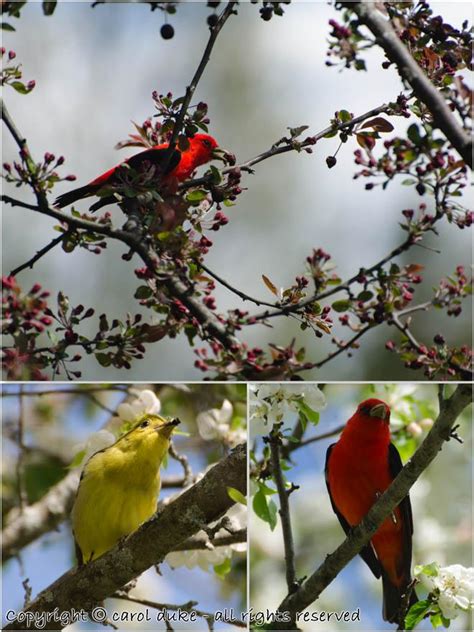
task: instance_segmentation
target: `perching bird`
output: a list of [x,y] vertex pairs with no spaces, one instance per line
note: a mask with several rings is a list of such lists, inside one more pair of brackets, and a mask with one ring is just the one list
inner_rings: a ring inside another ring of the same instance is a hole
[[[360,404],[355,413],[348,421],[337,443],[330,445],[326,457],[326,482],[333,508],[345,533],[349,534],[351,528],[359,524],[380,495],[388,488],[403,466],[397,449],[390,441],[390,409],[382,400],[368,399]],[[383,619],[391,622],[399,622],[402,600],[411,581],[412,538],[413,530],[412,511],[408,494],[400,504],[382,524],[370,541],[359,553],[377,579],[383,577]],[[409,607],[418,601],[414,590],[410,594]]]
[[79,565],[85,564],[98,557],[110,549],[123,537],[131,533],[155,513],[160,486],[160,466],[168,451],[171,434],[180,421],[176,419],[169,421],[157,415],[148,414],[137,420],[131,430],[118,439],[114,444],[92,455],[84,466],[72,512],[72,525]]
[[[211,136],[206,134],[197,134],[189,139],[189,146],[182,152],[177,146],[169,157],[168,143],[157,145],[132,156],[96,178],[84,186],[72,190],[59,196],[55,202],[55,206],[62,208],[81,199],[96,195],[103,188],[108,185],[113,185],[119,183],[118,170],[125,163],[135,170],[139,170],[146,162],[154,166],[159,177],[159,187],[167,188],[173,181],[182,182],[188,179],[197,167],[215,159],[222,159],[223,151],[219,150],[217,141]],[[95,210],[104,205],[99,202],[91,209]]]

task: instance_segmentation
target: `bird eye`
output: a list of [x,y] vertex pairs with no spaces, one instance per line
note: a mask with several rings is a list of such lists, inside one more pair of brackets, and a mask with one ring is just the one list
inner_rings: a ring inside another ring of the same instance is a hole
[[143,421],[140,425],[141,428],[145,428],[149,426],[149,422],[150,421],[147,420]]
[[207,148],[211,148],[212,146],[211,142],[207,139],[203,139],[203,143]]

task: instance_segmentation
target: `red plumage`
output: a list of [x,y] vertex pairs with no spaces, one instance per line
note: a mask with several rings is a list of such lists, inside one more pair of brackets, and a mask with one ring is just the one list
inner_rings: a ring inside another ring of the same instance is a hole
[[155,166],[157,175],[159,189],[165,189],[174,182],[182,182],[188,179],[197,167],[208,162],[214,157],[213,153],[218,147],[218,143],[212,136],[205,134],[197,134],[189,140],[189,146],[181,152],[178,147],[170,155],[168,143],[160,144],[136,154],[102,174],[84,186],[77,188],[59,196],[55,202],[55,206],[61,208],[84,198],[96,195],[104,186],[116,184],[117,179],[117,170],[125,163],[137,171],[147,162]]
[[[355,526],[359,524],[380,495],[386,490],[402,468],[402,464],[398,451],[390,441],[390,408],[379,399],[368,399],[360,404],[356,412],[348,421],[337,443],[329,447],[326,458],[326,481],[333,508],[346,534]],[[398,623],[402,599],[411,581],[412,538],[413,526],[410,499],[408,495],[379,528],[368,545],[359,553],[377,578],[382,577],[383,585],[383,619]],[[418,600],[413,590],[410,599],[410,606]]]

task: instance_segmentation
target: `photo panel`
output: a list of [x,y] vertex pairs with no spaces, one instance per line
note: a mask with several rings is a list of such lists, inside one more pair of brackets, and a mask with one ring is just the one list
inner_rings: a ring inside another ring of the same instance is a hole
[[[472,490],[473,451],[471,385],[399,384],[255,384],[250,385],[249,420],[250,477],[249,550],[250,606],[253,619],[252,629],[348,630],[431,629],[436,625],[450,625],[450,629],[465,630],[472,628]],[[397,502],[383,494],[397,477],[391,491],[399,494]]]
[[201,384],[86,384],[4,385],[2,396],[3,414],[3,533],[2,541],[3,629],[57,629],[91,630],[105,624],[125,630],[227,630],[247,627],[242,615],[247,608],[246,515],[247,465],[247,385]]

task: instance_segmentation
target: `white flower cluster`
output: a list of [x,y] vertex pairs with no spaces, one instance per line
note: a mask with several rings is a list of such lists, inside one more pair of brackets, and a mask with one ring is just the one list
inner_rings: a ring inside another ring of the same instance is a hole
[[85,442],[74,447],[75,453],[84,452],[80,465],[83,467],[89,458],[97,452],[110,446],[117,440],[119,432],[125,422],[132,422],[136,419],[145,414],[158,414],[161,408],[161,403],[153,391],[146,389],[142,390],[136,389],[130,389],[130,394],[136,398],[126,403],[120,404],[117,408],[117,416],[112,417],[107,425],[106,429],[102,429],[90,435]]
[[326,405],[326,400],[322,391],[314,384],[286,384],[271,383],[267,384],[249,386],[250,396],[250,429],[252,436],[268,434],[274,424],[282,421],[287,414],[299,414],[301,402],[311,409],[317,412],[323,410]]
[[246,431],[242,426],[231,430],[231,423],[233,415],[233,405],[228,399],[224,400],[220,409],[212,409],[199,413],[196,418],[197,425],[200,436],[205,440],[216,440],[221,441],[230,447],[234,447],[239,444],[246,441]]
[[[453,619],[457,617],[461,611],[466,611],[474,609],[474,568],[467,568],[459,564],[456,564],[445,567],[437,567],[433,563],[427,567],[421,566],[415,567],[415,573],[430,592],[434,602],[438,603],[440,609],[443,615],[447,619]],[[433,573],[434,568],[438,573]]]
[[[209,541],[207,547],[202,549],[179,551],[172,552],[167,555],[165,559],[172,568],[183,566],[190,568],[199,567],[206,572],[212,567],[222,564],[227,558],[231,558],[234,552],[244,552],[247,546],[245,542],[237,543],[224,546],[215,546]],[[224,516],[228,521],[229,529],[233,532],[246,527],[247,519],[247,514],[246,507],[239,503],[235,503]],[[214,535],[217,537],[229,535],[229,531],[222,528]],[[207,534],[202,530],[195,534],[197,538],[207,538]],[[208,525],[212,528],[216,523]]]

